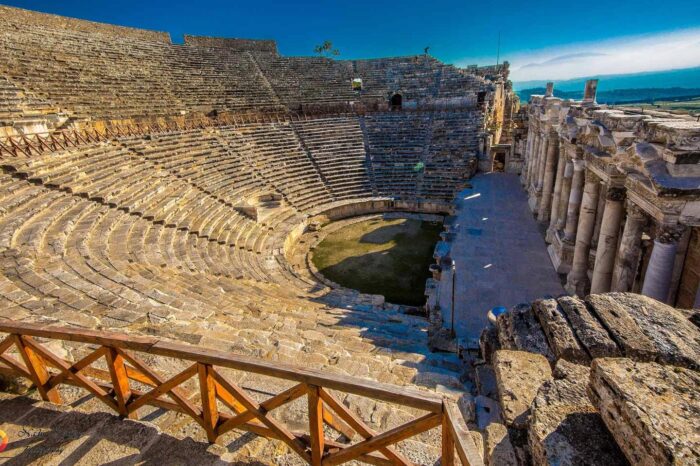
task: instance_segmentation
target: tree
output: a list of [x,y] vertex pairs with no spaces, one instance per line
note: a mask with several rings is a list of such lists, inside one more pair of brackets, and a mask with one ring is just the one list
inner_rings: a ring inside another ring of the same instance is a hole
[[325,40],[322,45],[318,45],[314,48],[314,52],[318,55],[322,57],[326,57],[328,58],[337,56],[341,55],[338,49],[334,48],[332,42],[329,40]]

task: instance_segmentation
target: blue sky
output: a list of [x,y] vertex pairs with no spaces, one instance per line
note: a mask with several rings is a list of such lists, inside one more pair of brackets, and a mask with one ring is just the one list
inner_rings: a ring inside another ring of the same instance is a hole
[[178,41],[184,33],[204,35],[277,39],[281,53],[288,55],[309,55],[317,43],[329,38],[341,52],[341,58],[360,58],[418,54],[429,44],[431,54],[444,61],[461,65],[472,63],[495,64],[498,32],[501,31],[501,58],[512,61],[514,80],[545,79],[539,75],[560,79],[575,77],[587,73],[632,72],[700,66],[700,0],[612,0],[604,2],[532,0],[526,3],[509,0],[475,2],[450,0],[423,1],[413,0],[391,1],[349,0],[285,1],[163,0],[146,2],[129,0],[91,1],[61,0],[3,0],[3,4],[97,21],[167,31]]

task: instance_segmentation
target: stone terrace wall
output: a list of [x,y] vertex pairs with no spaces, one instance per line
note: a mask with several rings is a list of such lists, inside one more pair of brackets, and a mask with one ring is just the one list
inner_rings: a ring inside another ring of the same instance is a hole
[[203,36],[184,35],[184,40],[185,44],[195,46],[223,48],[238,51],[266,52],[278,54],[276,41],[272,40],[243,39],[237,38],[226,38]]
[[35,12],[28,10],[4,6],[0,4],[0,15],[6,20],[15,22],[19,24],[49,27],[50,28],[102,34],[123,37],[168,43],[172,43],[169,33],[165,32],[147,30],[114,25],[71,18],[57,15]]

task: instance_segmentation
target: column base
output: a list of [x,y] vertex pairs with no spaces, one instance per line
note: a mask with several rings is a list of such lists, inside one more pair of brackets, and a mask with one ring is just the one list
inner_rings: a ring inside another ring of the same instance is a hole
[[569,294],[576,295],[580,297],[583,297],[587,295],[590,289],[590,280],[588,276],[578,278],[569,278],[564,288]]
[[529,191],[528,200],[528,205],[532,213],[538,214],[540,202],[542,195],[542,191],[538,191],[534,186],[531,186]]
[[545,236],[545,241],[550,244],[554,241],[554,237],[556,234],[556,229],[550,226],[546,231]]
[[557,273],[562,274],[568,274],[571,269],[571,265],[573,260],[574,250],[574,245],[561,240],[561,233],[558,231],[554,231],[551,238],[552,240],[547,249],[551,261]]

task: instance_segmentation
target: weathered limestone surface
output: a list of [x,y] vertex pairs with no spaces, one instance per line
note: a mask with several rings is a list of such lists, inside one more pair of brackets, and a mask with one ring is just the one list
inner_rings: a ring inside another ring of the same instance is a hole
[[503,418],[507,426],[522,429],[527,427],[530,406],[542,384],[552,379],[552,372],[548,361],[543,355],[521,351],[498,350],[494,356],[494,368]]
[[642,295],[623,293],[611,293],[610,298],[616,300],[625,307],[644,333],[653,343],[658,353],[657,358],[659,362],[677,365],[694,369],[700,369],[700,331],[686,317],[683,313],[669,306]]
[[529,441],[533,464],[538,465],[572,465],[585,464],[608,465],[623,465],[627,463],[623,455],[587,396],[586,389],[590,373],[589,366],[573,364],[563,360],[559,360],[553,372],[554,380],[545,383],[539,391],[531,407],[531,417],[529,429]]
[[496,423],[491,423],[486,427],[484,436],[485,450],[485,457],[486,463],[490,466],[516,466],[518,464],[514,449],[508,435],[508,431],[504,424]]
[[591,313],[584,302],[580,299],[575,297],[561,297],[558,301],[561,306],[564,313],[579,340],[592,358],[619,355],[620,353],[615,343],[610,337],[608,333],[598,320]]
[[685,368],[665,366],[655,363],[643,363],[625,359],[604,358],[593,361],[589,392],[590,397],[616,441],[631,463],[637,465],[697,465],[700,460],[700,396],[698,389],[700,385],[700,373]]
[[498,317],[499,340],[503,349],[518,350],[541,354],[549,360],[553,362],[554,356],[547,342],[546,337],[529,304],[520,304]]
[[562,358],[574,362],[586,363],[590,362],[590,358],[577,339],[572,329],[567,320],[561,307],[555,299],[537,300],[533,305],[534,312],[540,323],[554,354],[558,359]]
[[627,309],[610,296],[604,295],[591,295],[586,298],[586,302],[590,305],[592,310],[610,333],[627,356],[632,357],[637,357],[649,360],[654,357],[656,348],[653,343],[644,333],[630,314]]
[[666,305],[645,296],[627,293],[612,293],[604,295],[591,295],[585,299],[616,340],[626,356],[643,361],[657,361],[696,369],[700,368],[700,332],[682,313]]

